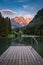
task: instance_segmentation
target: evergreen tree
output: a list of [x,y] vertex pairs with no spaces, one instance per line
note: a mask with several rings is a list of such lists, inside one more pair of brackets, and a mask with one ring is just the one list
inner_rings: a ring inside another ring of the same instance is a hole
[[10,18],[6,17],[7,18],[2,17],[1,12],[0,14],[0,36],[6,36],[11,33],[11,23]]

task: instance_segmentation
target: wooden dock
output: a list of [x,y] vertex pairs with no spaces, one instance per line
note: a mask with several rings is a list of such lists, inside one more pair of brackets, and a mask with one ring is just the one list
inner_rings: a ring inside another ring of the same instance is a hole
[[30,46],[10,46],[0,57],[0,65],[43,65],[43,58]]

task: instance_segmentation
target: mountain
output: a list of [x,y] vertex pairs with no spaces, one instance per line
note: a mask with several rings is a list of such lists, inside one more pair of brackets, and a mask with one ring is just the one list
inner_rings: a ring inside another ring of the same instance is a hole
[[39,10],[33,19],[28,25],[30,26],[34,26],[41,25],[43,24],[43,9],[42,9],[40,10]]
[[18,23],[13,21],[14,20],[11,20],[11,24],[12,28],[17,28],[22,27],[22,25]]
[[26,23],[26,22],[24,18],[22,17],[17,17],[13,18],[13,21],[22,25],[22,26],[27,24]]
[[[26,19],[23,17],[22,16],[16,17],[11,19],[11,21],[12,22],[14,27],[18,28],[17,27],[22,27],[22,26],[26,26],[32,20],[32,18],[26,18]],[[16,26],[18,26],[16,27]],[[17,25],[16,25],[17,24]]]
[[31,22],[26,26],[24,30],[25,34],[32,34],[33,36],[33,34],[37,35],[35,34],[39,35],[43,35],[43,9],[39,10]]
[[26,18],[27,25],[28,24],[31,22],[32,18]]

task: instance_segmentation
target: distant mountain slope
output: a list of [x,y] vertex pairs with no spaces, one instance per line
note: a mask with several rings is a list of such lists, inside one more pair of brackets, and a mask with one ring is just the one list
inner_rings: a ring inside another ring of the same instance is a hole
[[25,19],[24,17],[20,16],[18,17],[12,18],[11,20],[15,26],[15,22],[18,26],[19,23],[19,26],[17,27],[25,26],[33,19],[31,18],[27,18]]
[[13,18],[13,21],[22,25],[22,26],[27,24],[26,23],[26,22],[24,18],[22,17],[17,17]]
[[14,22],[12,19],[11,22],[12,28],[18,28],[23,26],[19,24],[20,23]]
[[25,31],[26,34],[41,34],[39,35],[43,34],[43,9],[39,10],[38,12],[30,23],[26,26]]
[[26,18],[27,25],[28,24],[31,22],[32,18]]
[[43,24],[43,9],[39,10],[38,12],[30,23],[29,25],[32,26],[40,25]]

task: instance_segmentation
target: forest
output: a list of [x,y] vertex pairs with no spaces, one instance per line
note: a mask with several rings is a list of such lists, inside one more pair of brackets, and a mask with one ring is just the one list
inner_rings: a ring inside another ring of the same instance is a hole
[[2,15],[0,11],[0,36],[4,37],[5,36],[6,36],[11,33],[11,23],[10,18],[6,17],[5,19]]

